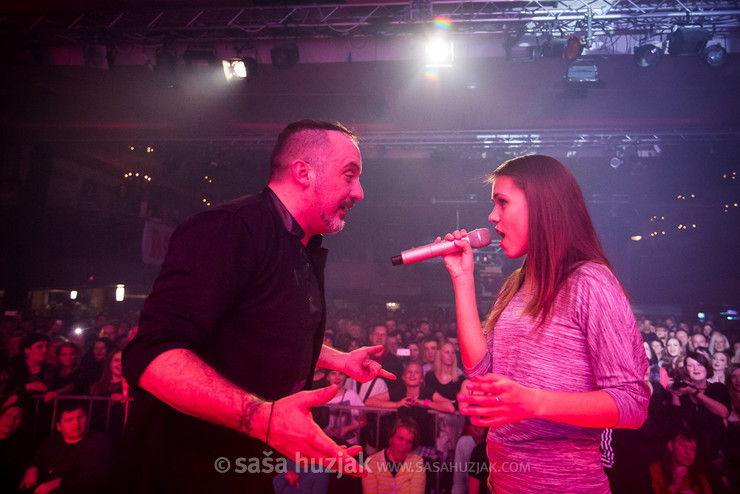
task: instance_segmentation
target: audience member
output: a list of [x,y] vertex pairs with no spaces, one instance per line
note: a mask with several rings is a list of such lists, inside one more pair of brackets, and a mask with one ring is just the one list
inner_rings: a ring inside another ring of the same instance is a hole
[[420,431],[418,425],[410,418],[399,418],[392,428],[387,448],[370,456],[366,463],[368,475],[362,479],[363,494],[383,494],[390,493],[421,494],[425,492],[426,478],[423,459],[414,453],[420,442]]
[[422,349],[423,365],[422,369],[425,374],[431,370],[437,354],[439,346],[437,341],[432,337],[425,337],[422,342]]
[[670,377],[675,377],[677,369],[682,366],[683,348],[679,339],[675,337],[669,337],[666,343],[666,349],[662,366],[668,373]]
[[705,464],[701,465],[707,475],[713,491],[719,491],[721,487],[721,477],[714,462],[718,457],[727,437],[727,431],[724,421],[729,417],[730,401],[730,396],[726,386],[718,383],[707,383],[707,377],[712,371],[712,367],[707,357],[699,352],[688,351],[684,363],[684,374],[673,382],[669,389],[673,396],[672,403],[677,408],[681,421],[689,427],[694,434],[700,455]]
[[712,335],[708,347],[712,355],[716,352],[730,351],[730,344],[728,338],[723,334],[718,332]]
[[407,365],[402,377],[403,386],[390,388],[388,392],[376,395],[367,399],[365,403],[368,406],[391,408],[398,410],[398,417],[411,416],[421,428],[422,433],[421,437],[426,446],[432,446],[435,438],[434,423],[430,421],[427,413],[428,409],[444,412],[453,413],[455,409],[451,401],[445,398],[438,393],[423,387],[421,366],[412,363]]
[[438,393],[449,400],[456,405],[457,394],[460,390],[461,381],[460,376],[465,374],[458,368],[457,361],[457,357],[454,346],[450,343],[444,343],[436,354],[431,371],[426,373],[424,377],[424,384],[426,388]]
[[708,383],[718,383],[725,384],[726,378],[726,371],[730,362],[730,357],[728,352],[724,351],[716,351],[711,358],[713,373],[712,377],[708,378]]
[[[470,425],[468,419],[468,433],[461,436],[458,440],[455,446],[454,458],[453,481],[451,494],[468,494],[468,473],[474,470],[478,470],[480,465],[471,465],[471,453],[476,446],[482,444],[485,446],[485,439],[488,429],[482,426]],[[487,467],[488,462],[486,458],[485,463]],[[485,479],[483,484],[485,487]]]
[[731,405],[730,414],[727,419],[728,429],[728,436],[725,451],[725,463],[726,469],[730,483],[735,488],[735,492],[740,491],[740,364],[732,364],[727,370],[726,384],[731,400]]
[[[337,444],[344,445],[354,445],[359,444],[360,434],[360,428],[366,425],[365,414],[357,410],[338,410],[330,411],[328,426],[324,430],[328,436],[334,439]],[[344,385],[346,377],[345,373],[335,370],[331,370],[328,374],[328,381],[330,385],[336,386],[338,390],[336,394],[327,404],[347,405],[356,406],[364,406],[363,402],[356,392],[350,389],[345,389]]]
[[417,363],[421,364],[421,353],[420,348],[418,343],[414,342],[410,342],[408,345],[409,355],[407,363]]
[[687,346],[687,350],[696,351],[700,348],[707,348],[708,350],[709,345],[706,338],[703,333],[696,333],[691,335]]
[[45,360],[49,342],[49,337],[42,333],[31,333],[23,338],[20,345],[20,353],[16,356],[11,364],[11,370],[9,387],[11,391],[21,395],[28,394],[40,394],[48,391],[53,369]]
[[675,333],[675,337],[679,340],[683,349],[686,349],[687,345],[689,341],[689,335],[687,330],[682,328],[678,329],[677,329]]
[[110,354],[107,359],[100,379],[90,386],[90,395],[94,396],[109,397],[114,401],[122,401],[124,397],[124,391],[127,387],[123,378],[122,373],[121,359],[122,351],[118,350]]
[[64,395],[82,395],[86,394],[86,381],[83,372],[79,367],[77,361],[78,350],[76,345],[70,342],[65,342],[56,347],[56,366],[54,369],[49,387],[49,391],[44,395],[44,401],[47,402]]
[[64,403],[60,408],[56,428],[60,435],[54,435],[45,441],[34,455],[25,473],[21,488],[31,490],[36,493],[48,493],[63,487],[63,492],[86,494],[104,493],[110,469],[110,454],[108,441],[103,433],[87,430],[87,413],[83,404],[72,401]]
[[[370,334],[370,341],[372,346],[384,346],[384,351],[376,354],[371,357],[381,363],[382,368],[396,376],[403,374],[403,365],[401,361],[395,354],[390,352],[387,343],[387,339],[388,329],[383,325],[375,325]],[[383,378],[389,388],[400,386],[397,380]]]
[[93,344],[91,350],[83,358],[81,364],[83,371],[91,383],[97,382],[101,377],[103,373],[107,359],[114,348],[112,340],[105,338],[98,338]]
[[33,452],[31,445],[31,440],[23,435],[23,428],[24,408],[15,397],[0,408],[0,492],[8,494],[17,492],[24,476],[24,472]]
[[712,491],[701,469],[701,462],[697,461],[698,451],[696,437],[687,429],[680,429],[667,444],[667,450],[662,461],[654,463],[650,469],[655,494],[711,494]]

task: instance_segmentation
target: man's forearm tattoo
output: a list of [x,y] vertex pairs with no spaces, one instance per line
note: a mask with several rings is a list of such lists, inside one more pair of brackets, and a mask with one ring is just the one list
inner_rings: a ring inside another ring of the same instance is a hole
[[261,402],[257,400],[248,398],[244,398],[239,416],[239,429],[249,436],[253,428],[253,419],[261,404]]

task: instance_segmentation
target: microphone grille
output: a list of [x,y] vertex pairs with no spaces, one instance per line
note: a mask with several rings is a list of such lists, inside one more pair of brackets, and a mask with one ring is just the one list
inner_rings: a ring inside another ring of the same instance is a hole
[[469,233],[468,237],[471,247],[475,249],[484,247],[488,246],[491,242],[491,235],[490,231],[486,228],[480,228],[482,229],[477,229]]

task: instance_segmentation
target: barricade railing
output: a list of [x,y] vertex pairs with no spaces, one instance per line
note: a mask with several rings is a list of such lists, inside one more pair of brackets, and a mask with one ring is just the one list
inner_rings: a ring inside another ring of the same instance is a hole
[[[44,401],[44,394],[31,397],[33,404],[33,412],[32,431],[33,435],[45,435],[45,430],[53,433],[57,419],[58,410],[61,402],[70,401],[81,403],[88,402],[83,406],[87,411],[89,424],[93,428],[107,433],[114,432],[118,434],[122,433],[128,417],[130,404],[134,399],[130,397],[124,400],[114,400],[109,397],[105,397],[85,395],[60,395],[48,401]],[[119,404],[121,413],[112,418],[112,411],[117,409]]]
[[[34,396],[32,433],[36,436],[43,436],[54,432],[61,402],[67,400],[86,403],[89,427],[116,436],[122,433],[129,415],[130,407],[135,406],[135,400],[130,397],[124,400],[114,400],[108,397],[81,395],[64,395],[45,402],[42,395]],[[424,409],[433,423],[433,437],[423,437],[418,452],[426,461],[443,463],[453,461],[455,442],[461,436],[465,420],[459,412],[447,413]],[[374,430],[374,435],[372,443],[361,444],[368,450],[380,451],[387,443],[388,435],[399,410],[392,408],[346,405],[341,404],[328,404],[312,408],[319,416],[322,409],[326,409],[330,413],[337,412],[340,423],[359,421],[359,415],[363,413],[367,422],[365,426]],[[436,484],[439,493],[440,474],[427,478]],[[419,424],[423,435],[425,431],[424,424]],[[323,427],[329,425],[318,423]]]

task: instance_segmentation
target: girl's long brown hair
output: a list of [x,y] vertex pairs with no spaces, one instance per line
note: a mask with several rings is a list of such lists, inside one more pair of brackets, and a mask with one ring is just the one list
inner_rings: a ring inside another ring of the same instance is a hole
[[541,155],[528,155],[505,161],[486,181],[493,184],[497,177],[508,176],[524,192],[528,205],[529,214],[528,223],[529,233],[527,254],[523,265],[506,279],[498,294],[485,323],[485,332],[492,331],[501,314],[517,292],[525,285],[527,304],[522,314],[531,316],[537,320],[533,334],[549,321],[554,301],[558,292],[569,276],[577,267],[586,262],[596,262],[611,268],[593,226],[580,188],[571,172],[560,162],[552,157]]

